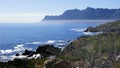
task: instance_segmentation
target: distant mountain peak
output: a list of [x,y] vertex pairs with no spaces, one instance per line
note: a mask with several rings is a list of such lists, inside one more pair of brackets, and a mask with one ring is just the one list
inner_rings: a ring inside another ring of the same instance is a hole
[[94,9],[96,8],[88,7],[85,9]]

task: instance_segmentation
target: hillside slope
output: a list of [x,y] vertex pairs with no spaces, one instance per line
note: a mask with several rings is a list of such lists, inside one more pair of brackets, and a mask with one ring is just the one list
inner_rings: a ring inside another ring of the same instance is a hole
[[[63,58],[61,59],[72,61],[75,65],[76,67],[85,68],[95,68],[93,67],[102,68],[119,68],[120,66],[120,57],[119,59],[120,55],[120,31],[117,29],[120,29],[119,24],[120,26],[120,21],[116,21],[114,22],[113,22],[101,25],[94,28],[95,29],[99,27],[100,31],[104,31],[104,33],[92,36],[83,36],[76,39],[78,40],[75,40],[68,45],[61,54],[60,58]],[[115,30],[116,31],[111,31],[111,29],[108,29],[108,26],[110,28],[114,28]],[[107,28],[108,30],[107,32]]]
[[120,30],[120,20],[112,22],[105,24],[103,24],[99,26],[93,27],[95,28],[91,27],[88,28],[84,31],[87,32],[119,32]]

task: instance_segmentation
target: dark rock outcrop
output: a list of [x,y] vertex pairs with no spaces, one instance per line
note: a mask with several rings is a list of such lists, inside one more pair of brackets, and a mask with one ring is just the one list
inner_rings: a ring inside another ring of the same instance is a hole
[[36,49],[36,53],[38,53],[42,55],[43,57],[47,57],[56,55],[60,53],[60,49],[56,47],[55,47],[52,45],[43,45],[45,46],[40,46]]
[[95,31],[97,30],[93,27],[89,27],[83,32],[97,32],[99,31]]
[[30,51],[26,49],[22,55],[28,55],[28,57],[30,57],[37,52],[31,51]]
[[[58,55],[61,51],[61,49],[53,46],[54,45],[51,45],[47,44],[49,45],[44,45],[40,46],[35,50],[37,51],[30,51],[26,49],[22,54],[23,55],[27,55],[29,57],[33,56],[35,54],[40,54],[42,58],[43,57],[47,57],[54,56]],[[20,56],[17,54],[16,54],[16,55]]]
[[21,54],[17,53],[16,52],[16,56],[19,56]]

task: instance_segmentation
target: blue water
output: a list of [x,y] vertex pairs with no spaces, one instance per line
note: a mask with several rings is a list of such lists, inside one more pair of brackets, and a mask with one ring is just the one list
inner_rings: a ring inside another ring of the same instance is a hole
[[28,23],[14,24],[15,23],[9,24],[0,24],[0,56],[3,56],[1,57],[0,58],[1,59],[7,59],[7,57],[8,57],[15,54],[15,53],[19,53],[19,51],[24,51],[24,49],[28,49],[35,50],[40,44],[47,43],[54,43],[58,41],[58,40],[67,42],[66,41],[75,39],[80,36],[83,35],[85,35],[83,31],[88,27],[91,26],[95,26],[105,23],[109,21],[112,21],[110,20],[91,20],[87,21],[84,20],[80,21],[48,21],[37,23],[32,24]]

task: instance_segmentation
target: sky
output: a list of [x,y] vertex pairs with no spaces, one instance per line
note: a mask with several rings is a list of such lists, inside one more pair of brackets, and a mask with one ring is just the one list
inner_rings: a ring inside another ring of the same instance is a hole
[[0,23],[35,23],[41,21],[44,17],[46,15],[58,15],[62,14],[65,10],[74,9],[82,9],[80,10],[87,8],[85,7],[101,8],[108,8],[112,9],[116,8],[120,8],[120,0],[0,0]]

